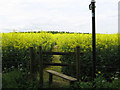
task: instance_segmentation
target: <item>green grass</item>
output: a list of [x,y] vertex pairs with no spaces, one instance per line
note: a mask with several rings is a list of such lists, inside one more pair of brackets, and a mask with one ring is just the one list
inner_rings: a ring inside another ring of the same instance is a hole
[[[53,76],[53,84],[50,86],[49,85],[49,89],[51,87],[52,88],[60,88],[69,87],[69,81],[67,81],[59,77],[55,76]],[[62,73],[61,70],[62,67],[60,66],[51,66],[47,68],[44,70],[44,77],[45,85],[47,88],[48,86],[49,75],[46,71],[45,73],[45,70],[52,70]],[[60,55],[53,55],[53,61],[51,62],[56,63],[60,63],[62,62],[58,59],[60,59]],[[59,51],[57,47],[55,47],[52,51],[56,52]]]
[[[8,72],[3,74],[3,87],[6,88],[18,88],[22,87],[25,88],[23,87],[27,88],[25,87],[30,88],[34,88],[38,86],[40,86],[35,84],[37,82],[31,81],[30,77],[27,82],[25,79],[24,81],[23,72],[20,71],[15,69],[15,70]],[[61,68],[63,67],[59,66],[50,66],[44,69],[44,76],[43,74],[44,78],[44,84],[43,88],[62,88],[69,87],[69,81],[67,81],[59,77],[55,76],[53,76],[53,84],[49,85],[49,74],[45,71],[48,70],[53,70],[61,73]],[[56,63],[61,63],[59,59],[60,59],[60,56],[58,55],[53,55],[53,61],[51,62]],[[52,50],[57,52],[58,50],[59,49],[55,48]]]
[[2,75],[2,87],[5,88],[18,88],[21,82],[22,85],[21,81],[23,80],[22,77],[23,79],[22,74],[20,71],[16,70],[13,71],[9,72],[8,72]]
[[2,73],[0,73],[0,90],[2,87]]

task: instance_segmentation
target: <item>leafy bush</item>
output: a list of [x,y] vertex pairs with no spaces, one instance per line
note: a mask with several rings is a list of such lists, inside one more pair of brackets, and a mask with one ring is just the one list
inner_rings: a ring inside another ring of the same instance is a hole
[[39,88],[39,84],[37,80],[36,81],[32,81],[28,74],[26,73],[28,72],[20,71],[19,69],[19,71],[15,69],[13,71],[9,72],[3,74],[2,79],[2,87],[3,89],[6,88],[4,89],[9,88],[20,88],[29,89],[33,89],[31,90]]
[[[74,52],[76,46],[80,46],[81,50],[84,54],[83,56],[80,56],[81,64],[81,80],[84,81],[89,81],[91,80],[92,62],[92,35],[90,34],[65,34],[67,33],[61,34],[41,33],[3,33],[2,36],[2,52],[3,56],[2,59],[3,67],[3,71],[6,71],[7,72],[6,68],[10,68],[10,71],[13,66],[16,68],[21,64],[26,68],[30,59],[29,52],[29,47],[34,47],[38,52],[38,46],[42,46],[42,50],[45,51],[51,51],[52,47],[56,44],[59,48],[61,52]],[[109,70],[104,66],[110,66],[114,67],[119,68],[120,63],[119,62],[118,39],[118,35],[116,34],[97,34],[96,40],[97,58],[97,72],[102,72],[106,78],[109,77],[109,78],[113,77],[117,70],[115,69],[113,70],[109,69]],[[66,56],[61,56],[61,59],[60,59],[62,63],[74,64],[76,63],[75,56],[73,55],[69,56],[65,55]],[[76,76],[76,67],[74,66],[70,66],[72,67],[63,67],[62,70],[63,73],[70,75],[74,77]],[[43,58],[44,62],[49,62],[52,60],[51,55],[44,55]],[[111,84],[106,81],[105,80],[105,85],[110,84],[107,86],[112,87],[116,85],[118,84],[115,84],[120,82],[116,80]],[[91,87],[91,83],[84,83],[84,82],[80,84],[84,87]],[[108,87],[101,84],[102,81],[97,80],[100,81],[95,84],[99,86],[97,87]],[[6,81],[6,79],[2,80],[5,81]],[[109,86],[112,85],[114,85],[113,86]],[[98,85],[100,84],[101,86]]]
[[[81,63],[81,79],[84,80],[89,80],[92,73],[92,35],[90,34],[56,34],[56,41],[59,48],[62,52],[74,52],[74,48],[77,46],[80,46],[81,50],[84,54],[84,55],[80,57]],[[119,63],[118,40],[118,35],[116,34],[97,34],[96,41],[96,52],[97,54],[96,59],[97,71],[101,71],[103,73],[108,74],[109,78],[113,76],[113,75],[119,68]],[[74,55],[68,56],[65,55],[60,57],[62,58],[60,59],[62,63],[75,64],[76,62],[75,57]],[[76,67],[74,66],[72,67],[63,67],[62,70],[63,73],[70,75],[74,77],[76,76]],[[113,66],[114,67],[116,68],[112,70]],[[111,67],[112,65],[112,68],[107,68],[110,67]],[[107,77],[106,74],[105,76]],[[107,67],[105,66],[109,66]]]
[[[26,68],[26,65],[28,65],[28,62],[30,59],[29,47],[33,47],[37,49],[38,51],[37,47],[40,46],[42,46],[42,50],[45,51],[51,51],[52,49],[52,48],[54,41],[52,38],[52,34],[48,33],[3,33],[2,36],[2,52],[3,56],[2,61],[3,65],[3,69],[5,68],[9,68],[13,66],[18,67],[16,66],[22,63]],[[52,60],[52,56],[50,55],[44,55],[43,58],[44,62],[50,62]]]
[[21,80],[23,84],[23,82],[24,82],[22,74],[19,70],[19,72],[17,71],[13,71],[5,74],[3,74],[2,79],[2,87],[5,88],[21,88],[19,87]]
[[[93,83],[92,81],[90,82],[77,82],[73,85],[70,87],[75,88],[109,88],[120,89],[120,79],[116,78],[118,79],[115,79],[111,82],[107,82],[107,81],[102,75],[96,78],[95,79]],[[93,84],[94,83],[94,86]]]

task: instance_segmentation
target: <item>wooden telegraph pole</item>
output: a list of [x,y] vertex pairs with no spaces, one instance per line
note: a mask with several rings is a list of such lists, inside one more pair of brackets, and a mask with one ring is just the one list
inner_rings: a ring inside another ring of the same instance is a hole
[[91,0],[91,4],[89,5],[89,9],[92,10],[92,49],[93,57],[92,55],[93,59],[93,73],[92,71],[93,81],[96,76],[95,74],[96,70],[96,39],[95,26],[95,6],[96,8],[95,4],[95,0]]

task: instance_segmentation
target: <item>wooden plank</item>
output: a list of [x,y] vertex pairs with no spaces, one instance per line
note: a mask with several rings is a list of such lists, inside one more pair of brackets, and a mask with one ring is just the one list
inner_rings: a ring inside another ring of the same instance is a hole
[[62,74],[52,70],[46,70],[47,72],[56,76],[58,76],[67,80],[72,81],[77,81],[77,79],[70,76],[68,76],[64,74]]
[[34,52],[33,47],[31,47],[29,48],[30,54],[30,72],[33,78],[34,68],[34,62],[35,56]]
[[78,45],[76,48],[76,75],[78,82],[80,79],[80,47]]
[[[42,54],[55,55],[75,55],[75,52],[42,52]],[[83,53],[79,53],[82,55],[83,55]],[[37,53],[38,53],[38,52],[37,51]]]
[[73,64],[69,64],[57,63],[44,63],[44,65],[51,66],[73,66]]
[[[112,69],[116,70],[120,68],[117,67],[107,66],[96,66],[96,69]],[[85,64],[81,64],[81,67],[90,67],[91,69],[92,65],[90,65],[86,66]]]
[[42,48],[43,47],[39,46],[39,70],[40,74],[39,72],[40,78],[40,83],[42,87],[43,85],[43,63],[42,52]]
[[53,76],[50,72],[49,74],[49,85],[52,84],[53,80]]

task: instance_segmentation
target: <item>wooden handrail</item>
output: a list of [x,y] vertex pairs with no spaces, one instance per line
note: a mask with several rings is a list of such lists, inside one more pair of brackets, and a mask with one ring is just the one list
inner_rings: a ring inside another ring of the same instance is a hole
[[[75,55],[75,52],[42,52],[42,54],[55,55]],[[83,53],[80,53],[80,55],[83,55]],[[36,53],[39,54],[39,52]]]
[[44,65],[57,66],[74,66],[74,64],[69,64],[57,63],[44,63]]

